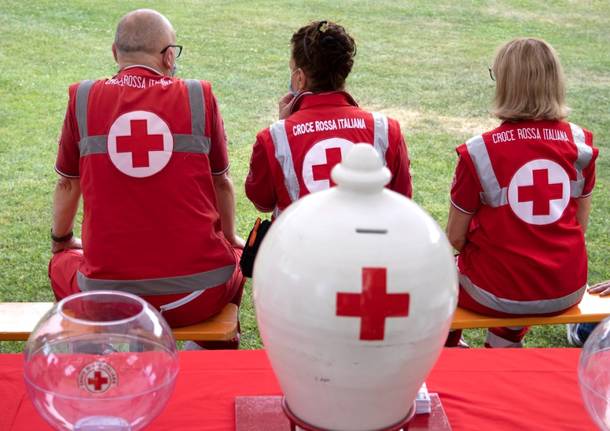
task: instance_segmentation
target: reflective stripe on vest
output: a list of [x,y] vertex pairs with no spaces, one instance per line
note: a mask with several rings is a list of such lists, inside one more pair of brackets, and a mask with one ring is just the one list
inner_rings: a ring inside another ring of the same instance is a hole
[[[209,137],[181,134],[172,134],[173,138],[173,152],[178,152],[202,154],[209,154],[211,143]],[[81,157],[93,154],[107,154],[107,135],[96,135],[94,136],[87,136],[79,141],[79,151]]]
[[574,164],[575,169],[577,174],[576,181],[571,181],[571,197],[581,197],[584,186],[585,179],[584,181],[583,171],[590,163],[593,153],[592,147],[588,146],[585,141],[585,135],[583,129],[577,125],[569,122],[574,142],[577,149],[577,159]]
[[[508,204],[507,193],[507,187],[500,187],[499,183],[492,166],[487,148],[481,134],[470,139],[466,143],[467,151],[473,163],[481,184],[483,190],[482,195],[482,202],[492,207],[499,207]],[[583,129],[576,125],[570,123],[575,145],[578,153],[577,158],[574,164],[577,176],[577,181],[570,180],[570,196],[576,198],[581,196],[584,185],[584,177],[582,172],[589,164],[593,153],[592,148],[585,143],[585,137]]]
[[518,315],[535,314],[542,314],[560,312],[580,302],[587,288],[586,284],[576,291],[570,294],[559,298],[539,300],[519,301],[498,297],[487,291],[477,286],[464,274],[459,274],[459,278],[460,286],[478,303],[488,308],[501,312]]
[[[202,154],[209,154],[211,143],[209,137],[203,136],[205,128],[205,102],[202,88],[199,81],[190,79],[185,81],[187,87],[189,99],[189,106],[191,114],[192,134],[172,134],[173,138],[173,152],[180,152]],[[95,81],[88,80],[82,82],[77,89],[76,98],[76,116],[79,132],[81,138],[79,142],[79,151],[81,157],[93,154],[103,154],[107,153],[107,135],[99,135],[89,136],[88,131],[87,116],[88,98],[91,87]]]
[[285,120],[279,120],[271,125],[269,129],[274,146],[275,152],[275,156],[281,167],[283,173],[285,186],[292,202],[298,200],[300,192],[298,179],[296,175],[290,147],[285,128]]
[[191,113],[191,120],[192,130],[191,135],[196,136],[204,136],[205,107],[205,103],[202,86],[199,81],[191,79],[185,80],[189,98],[189,105]]
[[372,114],[374,121],[374,137],[373,144],[378,153],[381,158],[383,165],[386,166],[387,164],[386,157],[386,153],[389,145],[388,128],[388,120],[386,116],[377,112],[373,112]]
[[177,300],[160,306],[159,309],[162,313],[182,307],[198,298],[200,296],[206,291],[199,291],[193,292]]
[[501,188],[499,184],[491,163],[488,152],[481,134],[470,139],[466,143],[466,147],[475,167],[478,176],[483,190],[482,197],[482,201],[486,204],[492,207],[498,207],[508,204],[507,193],[507,187]]
[[79,132],[81,139],[88,136],[87,115],[87,111],[89,94],[90,90],[94,83],[94,80],[86,80],[81,82],[77,89],[76,96],[76,116]]
[[95,279],[87,277],[79,271],[77,274],[77,279],[79,287],[82,291],[101,290],[118,290],[138,295],[157,295],[187,293],[198,291],[225,284],[231,277],[235,269],[235,265],[229,265],[212,270],[184,276],[167,277],[154,279],[122,280]]
[[[291,150],[288,139],[284,120],[279,120],[272,124],[269,128],[270,133],[274,147],[274,152],[276,159],[281,167],[285,185],[292,203],[299,199],[300,192],[299,182],[294,165]],[[372,113],[374,122],[374,131],[373,146],[377,151],[384,165],[387,166],[386,157],[386,153],[389,146],[388,127],[388,120],[385,115],[378,113]]]

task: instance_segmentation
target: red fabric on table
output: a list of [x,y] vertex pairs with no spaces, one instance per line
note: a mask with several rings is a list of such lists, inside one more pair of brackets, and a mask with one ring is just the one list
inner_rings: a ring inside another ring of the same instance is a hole
[[[534,430],[596,430],[581,401],[576,372],[580,349],[446,349],[426,381],[431,392],[438,392],[454,431],[467,430],[519,431]],[[163,413],[147,429],[151,431],[172,430],[222,431],[234,429],[234,397],[238,395],[279,394],[280,389],[263,350],[253,351],[222,351],[180,352],[181,369],[175,393]],[[22,376],[22,355],[0,355],[0,431],[44,431],[51,430],[37,414],[26,393]]]

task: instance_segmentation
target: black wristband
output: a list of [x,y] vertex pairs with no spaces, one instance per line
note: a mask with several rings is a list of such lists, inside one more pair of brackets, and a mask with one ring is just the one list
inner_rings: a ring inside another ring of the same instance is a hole
[[52,228],[51,231],[51,237],[52,241],[59,243],[67,242],[68,241],[73,238],[73,231],[71,231],[67,234],[63,236],[59,237],[55,236],[53,233]]

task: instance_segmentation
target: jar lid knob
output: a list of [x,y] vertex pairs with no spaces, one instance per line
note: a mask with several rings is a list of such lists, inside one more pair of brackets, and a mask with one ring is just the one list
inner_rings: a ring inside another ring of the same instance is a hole
[[359,192],[368,193],[377,192],[382,190],[384,186],[388,184],[391,178],[391,173],[383,164],[376,149],[371,144],[355,144],[348,152],[344,160],[333,168],[330,176],[340,189],[347,189]]

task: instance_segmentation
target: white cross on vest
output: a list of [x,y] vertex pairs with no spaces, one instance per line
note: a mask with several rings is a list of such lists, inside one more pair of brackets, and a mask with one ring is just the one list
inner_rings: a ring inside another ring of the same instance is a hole
[[121,115],[113,123],[108,134],[108,153],[113,164],[122,172],[129,176],[141,178],[151,176],[162,170],[170,161],[173,149],[173,137],[167,124],[156,114],[146,111],[133,111]]
[[508,199],[510,207],[519,218],[530,224],[543,225],[552,223],[558,220],[562,215],[569,202],[570,196],[570,182],[567,173],[559,164],[547,159],[537,159],[527,163],[517,170],[510,182],[508,190]]
[[302,178],[309,192],[314,192],[324,190],[334,185],[331,179],[330,173],[333,167],[340,162],[354,144],[348,140],[340,138],[331,138],[317,142],[314,146],[309,149],[304,158],[302,170]]

